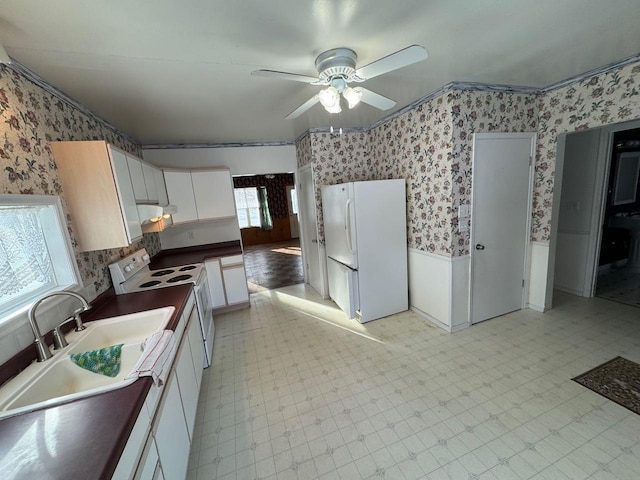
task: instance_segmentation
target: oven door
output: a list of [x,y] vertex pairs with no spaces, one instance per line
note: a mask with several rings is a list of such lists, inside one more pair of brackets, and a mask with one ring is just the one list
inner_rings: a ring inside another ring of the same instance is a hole
[[196,303],[197,305],[205,354],[203,367],[206,368],[211,365],[214,336],[214,327],[209,288],[206,270],[203,268],[200,276],[195,286]]

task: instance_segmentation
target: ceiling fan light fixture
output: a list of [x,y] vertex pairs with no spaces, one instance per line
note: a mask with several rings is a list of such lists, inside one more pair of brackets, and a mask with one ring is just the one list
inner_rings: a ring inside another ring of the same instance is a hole
[[340,100],[340,96],[338,91],[335,87],[331,86],[319,91],[319,100],[325,109],[333,108],[337,105],[339,107]]
[[329,107],[325,107],[325,110],[329,113],[339,113],[342,111],[341,107],[339,103],[337,103],[334,105]]
[[362,96],[362,89],[359,87],[354,88],[348,87],[343,91],[343,97],[347,100],[349,109],[353,109],[361,100]]

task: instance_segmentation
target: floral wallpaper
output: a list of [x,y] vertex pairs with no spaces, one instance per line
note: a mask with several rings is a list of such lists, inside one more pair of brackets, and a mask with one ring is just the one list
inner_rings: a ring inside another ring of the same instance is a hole
[[374,173],[368,166],[370,157],[368,136],[367,132],[346,132],[342,134],[325,132],[317,132],[304,137],[300,142],[308,142],[307,144],[310,154],[305,153],[302,158],[298,156],[299,168],[313,161],[313,175],[315,192],[318,234],[319,244],[324,245],[324,233],[322,213],[321,186],[349,182],[375,179]]
[[299,138],[296,142],[296,155],[298,169],[309,164],[313,161],[312,157],[311,146],[311,138],[309,134],[305,134],[302,138]]
[[540,96],[538,103],[538,129],[532,235],[532,240],[548,242],[550,237],[551,214],[556,158],[557,138],[559,134],[589,129],[632,120],[640,118],[640,63],[634,63],[575,82],[567,86],[549,91]]
[[469,253],[470,232],[459,232],[457,214],[459,205],[471,205],[472,146],[474,133],[517,132],[537,132],[537,95],[505,92],[467,91],[458,90],[448,93],[452,110],[452,132],[453,142],[451,156],[453,162],[451,168],[453,191],[451,218],[452,241],[451,246],[452,256],[461,256]]
[[[0,162],[1,167],[0,192],[4,194],[39,194],[60,196],[65,210],[64,192],[60,184],[49,142],[59,140],[104,140],[141,157],[141,148],[126,136],[114,130],[101,121],[82,112],[75,107],[41,88],[7,66],[0,65]],[[78,252],[72,224],[68,222],[72,243],[76,250],[76,256],[81,276],[85,286],[93,284],[98,295],[111,286],[108,266],[114,256],[122,257],[144,246],[152,256],[161,249],[158,234],[145,234],[140,242],[127,248],[86,252]]]
[[433,253],[451,255],[451,219],[452,189],[451,176],[452,122],[451,101],[445,94],[419,105],[415,108],[384,123],[369,132],[369,138],[372,145],[372,167],[377,179],[402,178],[407,179],[407,235],[409,247]]
[[[472,134],[478,132],[537,132],[537,137],[531,241],[549,242],[555,167],[556,143],[559,134],[640,118],[640,63],[637,62],[580,80],[559,88],[525,93],[497,90],[452,88],[363,133],[346,133],[336,140],[327,133],[311,132],[297,142],[299,167],[313,162],[316,185],[371,179],[407,178],[408,247],[445,256],[461,256],[469,253],[469,234],[458,232],[457,207],[471,204],[471,164]],[[318,218],[318,228],[322,239],[322,219]],[[318,211],[322,208],[316,191]]]
[[288,218],[289,214],[287,191],[287,186],[294,186],[294,174],[274,174],[271,179],[264,175],[246,175],[233,177],[234,188],[258,187],[265,186],[267,191],[267,197],[270,213],[272,218]]

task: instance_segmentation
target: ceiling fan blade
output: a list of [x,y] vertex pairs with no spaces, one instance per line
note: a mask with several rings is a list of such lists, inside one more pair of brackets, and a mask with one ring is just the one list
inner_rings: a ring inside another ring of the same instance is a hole
[[357,70],[356,75],[363,79],[370,79],[397,69],[425,60],[428,56],[427,50],[423,47],[418,45],[413,45],[389,55],[371,63]]
[[361,101],[381,110],[388,110],[392,108],[396,105],[395,101],[374,92],[365,88],[359,87],[362,94]]
[[319,80],[317,77],[313,77],[291,73],[262,69],[264,70],[256,70],[251,72],[251,75],[258,76],[276,78],[306,83],[313,83]]
[[316,94],[300,106],[285,117],[285,119],[292,119],[296,118],[300,115],[305,112],[319,102],[319,95]]

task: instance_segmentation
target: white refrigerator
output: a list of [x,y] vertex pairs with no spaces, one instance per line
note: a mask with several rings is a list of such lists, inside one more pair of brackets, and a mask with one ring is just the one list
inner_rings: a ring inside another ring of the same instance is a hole
[[355,318],[362,323],[403,311],[408,309],[407,243],[406,234],[406,196],[404,179],[355,182],[321,187],[321,192],[329,291],[331,299],[351,318]]

